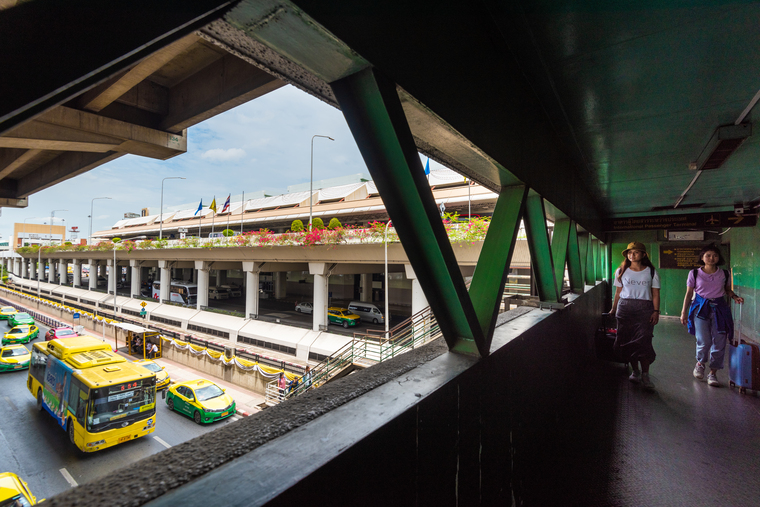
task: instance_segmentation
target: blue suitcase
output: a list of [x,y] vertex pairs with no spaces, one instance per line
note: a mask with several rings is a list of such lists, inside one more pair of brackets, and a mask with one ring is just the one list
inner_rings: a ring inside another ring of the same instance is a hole
[[738,386],[742,394],[746,393],[746,389],[755,390],[760,390],[760,347],[756,344],[747,342],[741,338],[741,304],[739,307],[739,321],[738,330],[736,334],[737,341],[729,344],[729,375],[731,387]]

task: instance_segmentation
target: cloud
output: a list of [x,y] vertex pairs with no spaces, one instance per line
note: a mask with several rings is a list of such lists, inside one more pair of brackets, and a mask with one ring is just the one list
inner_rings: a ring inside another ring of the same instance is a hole
[[201,154],[201,158],[212,161],[231,161],[238,160],[246,156],[246,152],[239,148],[231,148],[226,150],[217,148],[208,150]]

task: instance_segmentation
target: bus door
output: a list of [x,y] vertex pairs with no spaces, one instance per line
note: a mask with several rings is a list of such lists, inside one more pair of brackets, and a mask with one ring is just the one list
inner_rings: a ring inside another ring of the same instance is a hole
[[68,396],[71,380],[73,370],[68,365],[49,354],[47,361],[43,393],[43,406],[63,428],[65,428],[66,418],[66,409]]

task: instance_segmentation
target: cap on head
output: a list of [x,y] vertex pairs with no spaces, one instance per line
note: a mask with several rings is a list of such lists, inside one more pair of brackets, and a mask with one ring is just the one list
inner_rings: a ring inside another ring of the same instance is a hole
[[627,247],[622,253],[623,256],[626,257],[629,250],[638,250],[642,252],[647,256],[646,247],[643,243],[634,241],[635,242],[630,242]]

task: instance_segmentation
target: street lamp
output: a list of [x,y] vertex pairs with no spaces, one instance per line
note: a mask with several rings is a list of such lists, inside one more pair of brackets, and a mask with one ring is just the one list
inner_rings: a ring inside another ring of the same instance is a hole
[[90,223],[88,239],[88,245],[92,245],[92,224],[93,212],[94,200],[103,199],[113,199],[109,197],[96,197],[98,198],[93,198],[91,201],[91,206]]
[[67,212],[70,210],[59,209],[61,210],[55,210],[51,211],[51,215],[50,232],[50,243],[52,246],[52,230],[54,219],[55,212],[59,211],[63,211]]
[[160,219],[160,227],[159,240],[162,239],[162,235],[163,215],[163,185],[165,180],[170,179],[181,179],[183,180],[187,178],[181,177],[167,177],[162,180],[161,189],[161,203],[159,221]]
[[384,285],[385,307],[385,334],[386,340],[389,339],[389,299],[388,276],[388,265],[387,242],[387,233],[393,221],[389,220],[385,228],[384,234],[385,256],[385,278]]
[[320,135],[313,135],[311,141],[311,153],[310,176],[310,198],[309,227],[309,231],[313,230],[312,229],[312,218],[313,196],[313,148],[314,144],[313,142],[315,137],[325,138],[334,141],[334,139],[328,136]]

